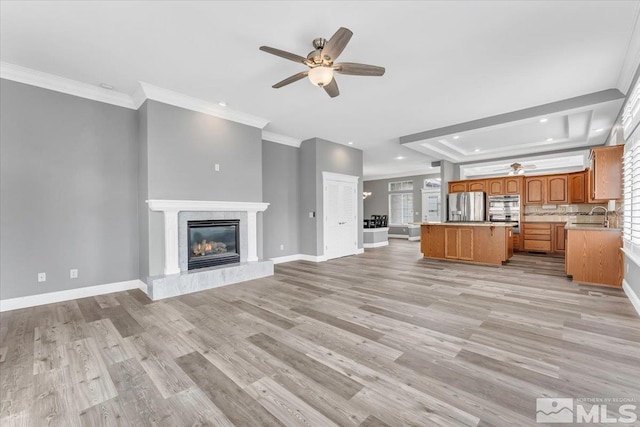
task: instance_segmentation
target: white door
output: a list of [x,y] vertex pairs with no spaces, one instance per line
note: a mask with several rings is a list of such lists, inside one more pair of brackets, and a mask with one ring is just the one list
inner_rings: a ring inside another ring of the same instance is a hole
[[441,195],[440,190],[434,191],[422,190],[422,222],[440,222]]
[[357,253],[358,228],[357,215],[357,204],[358,200],[357,191],[357,182],[351,182],[332,179],[324,179],[324,237],[325,255],[326,259],[331,259],[351,255]]

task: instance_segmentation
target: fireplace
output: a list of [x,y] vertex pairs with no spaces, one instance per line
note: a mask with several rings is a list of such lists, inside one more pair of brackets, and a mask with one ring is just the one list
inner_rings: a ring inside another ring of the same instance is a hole
[[239,231],[239,220],[198,220],[198,221],[187,221],[188,233],[188,243],[187,247],[188,255],[188,270],[192,270],[197,269],[220,265],[240,262]]

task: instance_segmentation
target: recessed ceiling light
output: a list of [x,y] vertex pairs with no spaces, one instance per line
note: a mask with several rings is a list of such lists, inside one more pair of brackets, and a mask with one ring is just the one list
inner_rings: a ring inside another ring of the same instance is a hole
[[226,101],[220,101],[219,104],[220,106],[224,107],[228,106],[227,105]]
[[541,121],[539,122],[544,123],[548,121],[548,120],[547,118],[543,118],[539,120]]
[[348,144],[349,145],[353,145],[353,141],[349,141]]
[[603,128],[599,128],[594,130],[596,132],[600,132],[604,130]]
[[553,138],[549,138],[545,141],[549,142],[553,141]]
[[402,156],[398,156],[397,155],[396,160],[401,160],[405,158]]
[[101,87],[108,90],[113,90],[114,88],[114,86],[106,83],[100,83],[100,87]]
[[480,149],[476,149],[473,151],[477,152],[480,152]]
[[459,139],[459,137],[460,136],[457,135],[453,136],[453,139]]

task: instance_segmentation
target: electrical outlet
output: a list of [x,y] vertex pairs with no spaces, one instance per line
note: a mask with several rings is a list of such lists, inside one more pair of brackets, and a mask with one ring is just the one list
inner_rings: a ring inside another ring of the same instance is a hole
[[71,269],[70,272],[70,277],[71,279],[75,279],[78,278],[78,269]]
[[281,251],[284,250],[284,245],[282,244],[281,243],[280,248]]
[[215,164],[214,168],[216,172],[219,172],[220,170],[220,166],[219,164]]
[[46,280],[46,273],[42,272],[43,273],[38,273],[37,278],[38,282],[45,282]]
[[315,216],[315,212],[309,212],[309,218],[314,218]]

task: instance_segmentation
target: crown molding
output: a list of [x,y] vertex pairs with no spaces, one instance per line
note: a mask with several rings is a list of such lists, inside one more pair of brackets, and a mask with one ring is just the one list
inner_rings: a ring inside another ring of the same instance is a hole
[[294,147],[299,148],[302,142],[302,140],[279,134],[263,130],[262,131],[262,139],[268,141]]
[[[219,106],[218,104],[207,101],[162,88],[143,82],[139,82],[141,90],[144,95],[144,99],[149,99],[186,109],[210,115],[262,129],[269,123],[269,120],[225,107]],[[143,98],[139,95],[136,96],[138,102]]]
[[[0,62],[0,78],[100,102],[136,110],[148,99],[232,121],[263,129],[270,121],[266,119],[224,107],[214,103],[155,86],[141,81],[133,95],[107,89],[97,86],[5,62]],[[288,138],[284,136],[279,140],[273,142],[285,143],[283,138]],[[290,140],[287,144],[292,144]]]
[[127,108],[132,109],[136,109],[132,99],[128,94],[112,90],[47,73],[5,62],[0,62],[0,78],[59,92],[83,98]]

